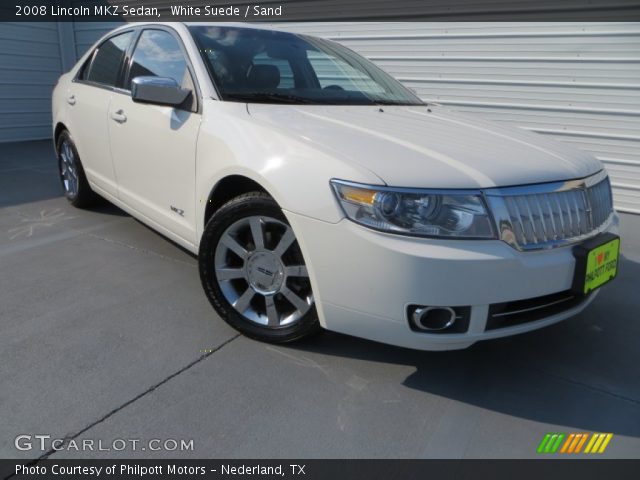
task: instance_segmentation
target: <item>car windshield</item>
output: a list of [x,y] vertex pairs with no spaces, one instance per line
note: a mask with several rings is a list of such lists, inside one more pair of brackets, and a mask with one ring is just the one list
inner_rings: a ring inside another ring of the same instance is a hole
[[228,101],[273,103],[351,105],[419,105],[424,104],[417,96],[375,65],[352,51],[336,43],[318,38],[276,31],[229,26],[191,26],[190,30],[204,58],[214,82],[222,99]]

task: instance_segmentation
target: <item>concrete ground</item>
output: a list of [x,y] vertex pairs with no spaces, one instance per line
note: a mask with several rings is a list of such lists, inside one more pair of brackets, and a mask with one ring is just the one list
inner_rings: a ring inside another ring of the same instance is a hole
[[[87,212],[70,207],[62,196],[50,142],[2,145],[0,152],[0,440],[0,458],[36,458],[47,453],[48,446],[24,451],[14,448],[15,436],[44,434],[71,443],[94,440],[94,452],[54,452],[52,459],[67,457],[321,457],[403,458],[408,457],[536,457],[535,449],[546,432],[611,432],[615,435],[603,457],[640,457],[640,216],[622,215],[623,255],[618,279],[604,289],[590,308],[578,317],[531,334],[478,344],[465,351],[435,353],[406,350],[330,333],[294,346],[270,346],[241,337],[216,316],[201,290],[195,258],[109,204]],[[143,449],[150,439],[193,440],[193,451],[151,451]],[[95,451],[100,439],[104,448],[120,448],[117,438],[128,442],[124,452]],[[139,439],[138,450],[132,450],[130,439]]]

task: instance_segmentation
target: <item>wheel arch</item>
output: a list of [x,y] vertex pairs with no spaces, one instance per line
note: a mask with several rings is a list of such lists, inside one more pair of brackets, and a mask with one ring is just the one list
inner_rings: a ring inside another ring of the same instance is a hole
[[260,183],[253,179],[241,174],[230,174],[217,181],[210,191],[206,201],[206,205],[204,210],[203,227],[205,226],[213,214],[228,201],[240,195],[254,191],[260,191],[265,193],[274,198],[274,196]]
[[[288,205],[286,197],[281,197],[281,191],[265,179],[260,178],[252,172],[239,171],[228,171],[214,182],[208,193],[206,204],[199,214],[201,223],[198,227],[202,230],[198,233],[198,245],[201,241],[201,238],[205,230],[207,223],[216,211],[231,199],[248,192],[259,191],[267,194],[283,209],[283,213],[290,222],[309,272],[309,276],[316,299],[316,306],[319,318],[320,324],[324,326],[325,322],[320,299],[319,289],[315,277],[314,267],[310,262],[310,257],[304,237],[295,223],[291,223],[291,219],[287,210]],[[203,192],[208,191],[204,187]]]
[[54,135],[53,139],[55,148],[57,145],[58,139],[62,132],[66,130],[67,131],[69,130],[68,129],[66,125],[62,122],[57,122],[54,129]]

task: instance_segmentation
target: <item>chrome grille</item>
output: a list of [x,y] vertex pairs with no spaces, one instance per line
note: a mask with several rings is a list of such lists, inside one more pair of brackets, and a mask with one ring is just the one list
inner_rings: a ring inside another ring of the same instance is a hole
[[593,225],[597,227],[605,223],[609,218],[613,210],[611,189],[608,177],[591,187],[587,189],[590,204],[592,208],[592,217]]
[[563,182],[506,188],[491,189],[486,191],[486,196],[492,210],[501,239],[518,249],[525,250],[548,248],[575,242],[592,235],[601,230],[609,221],[613,212],[611,190],[606,172],[603,171],[585,179]]

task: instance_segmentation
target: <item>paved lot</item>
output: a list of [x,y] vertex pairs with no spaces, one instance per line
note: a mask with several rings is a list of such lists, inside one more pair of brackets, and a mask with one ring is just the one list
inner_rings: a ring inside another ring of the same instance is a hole
[[[45,434],[79,442],[83,439],[102,440],[105,447],[120,439],[194,439],[192,452],[111,451],[83,453],[88,457],[374,457],[535,457],[535,448],[545,432],[614,432],[606,457],[640,457],[640,216],[622,215],[623,257],[619,279],[606,288],[584,315],[538,332],[477,345],[465,351],[437,353],[410,351],[329,333],[302,344],[286,347],[269,346],[240,337],[214,314],[201,290],[195,258],[109,204],[91,211],[75,210],[62,198],[55,172],[55,162],[49,142],[3,145],[0,151],[0,438],[0,457],[37,458],[46,452],[16,450],[13,439],[20,434]],[[51,459],[80,455],[73,451],[53,453]]]

